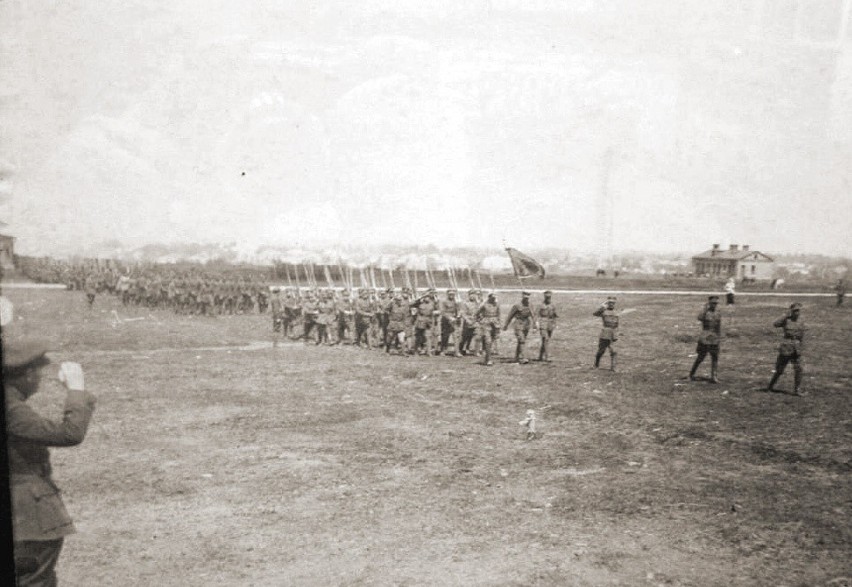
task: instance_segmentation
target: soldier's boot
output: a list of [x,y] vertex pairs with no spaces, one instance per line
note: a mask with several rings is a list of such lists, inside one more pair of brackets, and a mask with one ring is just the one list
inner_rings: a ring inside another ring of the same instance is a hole
[[699,357],[700,358],[696,358],[690,371],[689,376],[689,380],[691,381],[695,381],[696,379],[696,375],[697,369],[698,369],[702,359]]
[[775,385],[782,374],[777,369],[773,374],[771,379],[766,389],[771,392],[775,392]]
[[603,353],[601,352],[595,355],[594,367],[597,368],[599,368],[600,359],[602,358]]
[[719,382],[717,375],[718,363],[716,360],[712,360],[711,367],[711,375],[710,382],[714,384],[718,384]]
[[617,362],[617,358],[616,354],[611,354],[611,371],[615,372],[616,370]]
[[806,392],[802,388],[803,373],[800,367],[796,367],[794,370],[794,394],[801,396],[806,395]]

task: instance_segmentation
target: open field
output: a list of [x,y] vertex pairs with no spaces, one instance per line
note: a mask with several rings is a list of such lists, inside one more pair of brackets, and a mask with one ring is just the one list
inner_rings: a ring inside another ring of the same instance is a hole
[[[590,314],[602,300],[595,294],[556,296],[560,317],[549,364],[478,366],[473,358],[399,357],[347,347],[329,348],[290,343],[271,348],[269,315],[197,318],[126,308],[102,295],[90,311],[80,291],[9,290],[18,318],[8,334],[37,334],[55,344],[54,360],[79,360],[99,403],[87,440],[78,448],[53,450],[55,476],[80,533],[67,539],[58,572],[64,585],[506,585],[852,585],[852,308],[835,309],[831,298],[806,300],[802,318],[811,326],[805,362],[807,397],[756,392],[770,377],[780,334],[770,325],[787,307],[786,299],[743,299],[723,344],[719,385],[681,380],[692,364],[701,300],[691,296],[620,296],[619,306],[638,308],[623,319],[619,373],[590,369],[600,324]],[[32,403],[58,416],[64,395],[57,383],[47,383]],[[520,422],[528,408],[540,410],[540,439],[526,441]],[[514,346],[508,331],[499,346],[505,356]],[[791,371],[779,386],[792,389]],[[122,318],[145,318],[115,323],[112,310]]]

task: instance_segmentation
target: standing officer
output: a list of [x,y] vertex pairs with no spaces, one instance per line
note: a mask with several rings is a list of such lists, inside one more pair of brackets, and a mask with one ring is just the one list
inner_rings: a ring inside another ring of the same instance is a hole
[[516,339],[516,345],[515,360],[521,364],[526,364],[530,362],[525,355],[525,346],[527,337],[530,329],[533,324],[533,311],[529,304],[530,293],[523,290],[520,304],[514,304],[511,309],[503,326],[503,331],[507,330],[510,324],[514,321],[514,328]]
[[549,345],[558,315],[555,307],[552,303],[552,291],[548,290],[543,293],[544,298],[543,303],[537,310],[537,313],[541,338],[541,344],[539,356],[539,361],[550,362],[549,353]]
[[719,383],[717,376],[718,361],[720,348],[722,315],[721,310],[717,309],[720,296],[710,295],[707,303],[697,317],[703,326],[697,345],[697,356],[689,374],[690,381],[696,381],[695,375],[698,368],[709,353],[711,358],[711,372],[710,383]]
[[3,344],[3,373],[5,384],[7,444],[12,504],[14,555],[18,585],[40,585],[55,586],[57,582],[55,570],[65,536],[76,532],[73,523],[64,506],[58,489],[52,479],[52,472],[48,447],[62,447],[79,445],[83,441],[96,403],[96,397],[84,389],[84,376],[80,364],[67,362],[60,365],[59,379],[67,388],[63,419],[59,422],[41,416],[25,402],[38,391],[44,368],[49,362],[44,345],[23,342]]
[[615,308],[616,304],[616,297],[610,296],[592,315],[602,318],[603,325],[599,335],[598,348],[595,358],[594,367],[598,369],[600,360],[604,353],[609,349],[611,360],[611,370],[616,371],[617,352],[615,346],[618,339],[619,313]]
[[488,294],[486,302],[481,305],[476,314],[477,326],[485,352],[484,363],[485,366],[493,366],[491,359],[493,342],[500,328],[501,318],[500,308],[497,302],[496,294],[493,292]]
[[774,373],[766,390],[770,392],[776,392],[775,385],[783,373],[788,363],[793,363],[794,373],[794,394],[802,396],[807,394],[801,388],[803,376],[802,357],[804,335],[806,330],[804,322],[800,317],[802,307],[800,303],[793,303],[787,313],[772,323],[774,327],[783,329],[783,339],[780,345]]

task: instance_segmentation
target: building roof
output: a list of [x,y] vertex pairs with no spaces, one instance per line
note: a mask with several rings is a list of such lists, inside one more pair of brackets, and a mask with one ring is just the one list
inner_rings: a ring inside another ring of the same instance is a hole
[[767,255],[758,251],[752,250],[744,250],[740,249],[736,250],[711,249],[693,256],[692,259],[697,260],[723,260],[732,261],[755,260],[774,262],[774,259]]

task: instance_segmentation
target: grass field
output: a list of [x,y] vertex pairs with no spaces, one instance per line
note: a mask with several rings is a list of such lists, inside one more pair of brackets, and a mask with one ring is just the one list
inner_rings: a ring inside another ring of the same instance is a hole
[[[99,403],[88,437],[81,447],[53,450],[55,477],[80,532],[67,540],[58,572],[64,585],[270,585],[852,585],[852,367],[852,308],[835,309],[831,298],[806,301],[802,318],[811,326],[805,362],[808,397],[756,392],[770,377],[780,336],[770,323],[785,310],[788,300],[742,301],[723,344],[719,385],[683,382],[694,353],[700,298],[668,296],[620,296],[620,306],[638,308],[623,319],[619,373],[590,369],[600,324],[590,314],[602,300],[588,295],[563,295],[556,298],[561,318],[552,348],[553,364],[478,366],[473,358],[399,357],[347,347],[328,348],[289,343],[271,349],[269,315],[196,318],[122,307],[111,298],[99,297],[90,311],[81,292],[9,290],[18,318],[7,335],[33,334],[52,340],[55,360],[80,360]],[[58,383],[47,382],[32,403],[58,417],[64,395]],[[528,408],[538,409],[540,438],[528,442],[519,423]],[[506,356],[514,345],[508,332],[499,345]],[[791,390],[792,371],[781,379],[781,388]],[[111,311],[123,318],[145,318],[116,323]]]

